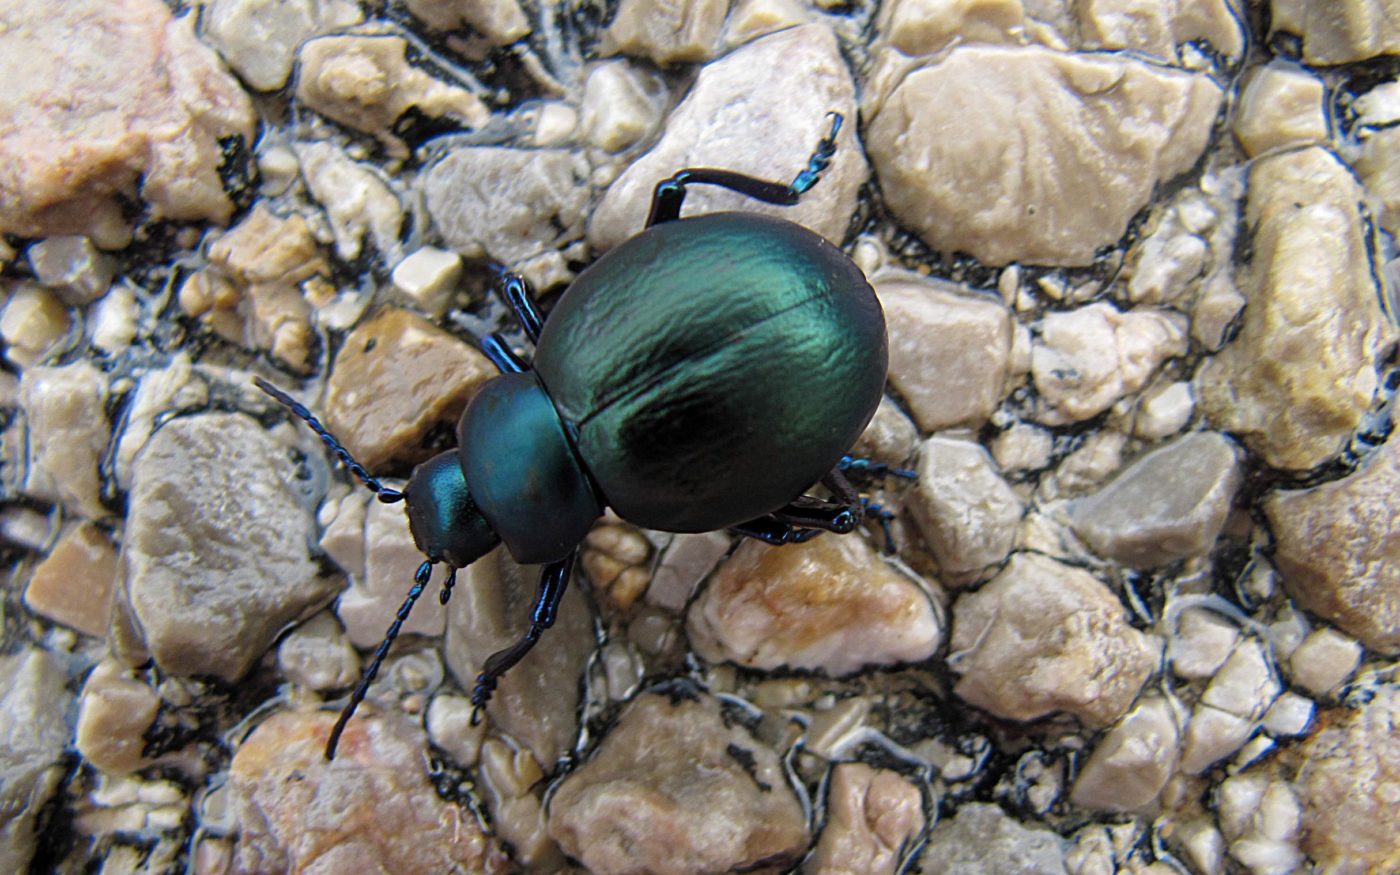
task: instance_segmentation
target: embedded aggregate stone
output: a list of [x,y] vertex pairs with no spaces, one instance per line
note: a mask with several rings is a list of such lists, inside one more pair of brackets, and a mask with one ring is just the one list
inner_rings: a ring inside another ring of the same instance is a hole
[[529,34],[531,30],[529,21],[517,0],[479,0],[479,2],[463,3],[458,0],[405,0],[405,6],[418,18],[434,30],[445,31],[459,30],[466,26],[485,38],[491,45],[505,46]]
[[107,376],[100,370],[84,360],[57,367],[33,367],[25,369],[20,380],[19,401],[25,415],[28,438],[28,462],[24,490],[30,496],[60,504],[73,514],[95,520],[110,516],[101,500],[100,462],[107,449],[109,429],[105,408],[108,393]]
[[[560,756],[571,749],[578,733],[579,682],[594,648],[591,612],[578,586],[571,586],[564,594],[554,626],[514,668],[502,678],[485,711],[493,726],[515,738],[542,766],[550,769]],[[452,674],[463,688],[470,691],[488,656],[517,642],[526,630],[536,594],[541,567],[516,565],[504,548],[498,548],[460,572],[449,606],[444,655]]]
[[1325,84],[1321,79],[1300,69],[1281,65],[1258,67],[1248,75],[1241,92],[1239,105],[1232,119],[1232,130],[1249,156],[1255,157],[1276,149],[1291,146],[1321,145],[1327,141],[1328,129],[1324,106]]
[[826,802],[826,822],[813,853],[802,870],[809,875],[842,875],[847,872],[868,875],[893,875],[909,844],[923,829],[926,822],[919,789],[895,772],[875,769],[862,763],[840,763],[833,768]]
[[955,814],[940,821],[931,833],[920,859],[921,871],[930,875],[985,875],[993,873],[1024,873],[1038,875],[1066,875],[1065,852],[1062,839],[1050,830],[1029,828],[1009,816],[996,804],[970,803],[959,807]]
[[1003,478],[989,452],[979,444],[968,439],[934,435],[922,444],[919,455],[917,486],[906,498],[907,508],[938,563],[941,581],[950,586],[963,586],[983,578],[1010,554],[1026,505]]
[[955,40],[968,43],[1016,43],[1025,26],[1025,14],[1021,0],[972,0],[968,2],[947,3],[942,0],[893,0],[881,5],[876,25],[880,38],[904,54],[911,56],[931,54],[946,47]]
[[405,210],[398,197],[385,181],[366,166],[353,160],[335,145],[325,141],[299,144],[295,148],[309,194],[325,209],[335,240],[335,253],[344,261],[352,261],[359,257],[366,244],[372,244],[375,251],[386,261],[392,263],[401,256],[400,234],[404,221]]
[[[877,277],[873,284],[885,313],[889,350],[889,381],[904,399],[922,430],[931,432],[958,426],[981,427],[987,420],[1026,369],[1017,363],[1015,354],[1025,343],[1009,311],[997,299],[965,293],[953,284],[920,278],[911,274],[894,274]],[[927,343],[931,331],[937,333],[941,342]]]
[[1400,797],[1400,737],[1394,729],[1400,718],[1400,692],[1393,684],[1378,688],[1373,698],[1355,708],[1326,710],[1319,715],[1322,728],[1304,741],[1299,751],[1300,768],[1294,786],[1303,806],[1303,848],[1314,861],[1333,871],[1393,872],[1400,868],[1400,807],[1395,804]]
[[1368,191],[1374,194],[1380,205],[1379,217],[1382,225],[1393,234],[1400,230],[1400,127],[1388,127],[1375,130],[1363,130],[1360,134],[1363,152],[1356,158],[1353,167]]
[[546,817],[539,790],[545,776],[538,762],[529,750],[521,750],[497,738],[489,738],[480,746],[479,775],[498,838],[511,846],[516,860],[530,868],[556,870],[563,865],[559,849],[547,832]]
[[895,568],[879,561],[873,548],[860,536],[821,538],[776,549],[755,541],[745,541],[720,567],[687,613],[687,633],[694,651],[710,661],[730,661],[746,667],[770,670],[782,667],[821,670],[833,676],[849,675],[867,666],[914,662],[931,657],[943,641],[942,617],[920,586]]
[[56,294],[34,283],[8,281],[0,285],[7,297],[0,318],[0,338],[5,342],[4,357],[17,368],[27,368],[45,358],[59,343],[70,330],[71,321],[67,312]]
[[1271,778],[1265,773],[1253,772],[1233,776],[1221,783],[1219,797],[1220,817],[1230,855],[1255,873],[1296,873],[1304,863],[1299,844],[1302,809],[1298,799],[1286,781]]
[[717,54],[729,4],[728,0],[687,0],[659,5],[642,0],[622,0],[610,25],[602,35],[601,51],[605,54],[622,53],[649,59],[659,65],[705,61]]
[[37,614],[95,637],[105,636],[109,625],[118,563],[116,551],[109,536],[91,522],[82,522],[62,532],[47,556],[35,568],[24,594],[24,605]]
[[1239,57],[1244,47],[1244,34],[1237,14],[1226,0],[1209,0],[1187,3],[1156,3],[1131,0],[1096,0],[1075,5],[1081,37],[1086,47],[1110,49],[1130,49],[1154,55],[1174,62],[1181,47],[1192,41],[1207,40],[1215,50],[1228,57]]
[[420,462],[429,455],[420,443],[437,423],[454,423],[478,388],[497,373],[486,357],[463,341],[406,310],[388,306],[350,331],[337,353],[327,385],[324,408],[326,425],[367,469],[377,470],[393,459]]
[[78,235],[48,237],[28,247],[24,255],[39,282],[54,290],[62,302],[70,306],[83,306],[101,298],[109,289],[117,268],[113,260],[99,251],[88,238]]
[[429,213],[447,245],[463,257],[489,257],[510,265],[560,248],[583,236],[584,209],[587,204],[587,167],[575,153],[561,149],[524,149],[473,146],[453,149],[424,172],[418,183]]
[[[322,546],[350,578],[351,586],[342,593],[336,605],[336,614],[345,627],[348,638],[357,647],[370,647],[382,640],[387,626],[403,601],[423,556],[413,540],[402,504],[387,505],[358,490],[340,501],[335,519],[322,538]],[[435,598],[425,598],[420,601],[402,627],[401,634],[441,635],[445,627],[447,611]],[[391,488],[401,488],[403,484],[390,482]]]
[[1042,318],[1032,350],[1030,371],[1041,402],[1036,412],[1036,419],[1046,425],[1062,425],[1088,419],[1106,410],[1126,395],[1141,389],[1165,360],[1186,353],[1186,322],[1180,315],[1164,309],[1141,307],[1123,312],[1104,301],[1071,310],[1053,312]]
[[390,130],[396,121],[411,108],[430,118],[447,118],[477,129],[489,118],[489,111],[479,98],[467,90],[444,83],[408,63],[406,56],[409,43],[399,36],[342,35],[321,37],[306,41],[298,49],[299,70],[296,82],[296,95],[306,106],[356,130],[380,136],[394,148],[395,139]]
[[653,132],[660,123],[662,110],[656,83],[634,65],[621,59],[598,64],[590,72],[585,82],[580,121],[580,131],[588,142],[609,152],[620,152],[632,146]]
[[1379,55],[1400,53],[1400,3],[1392,0],[1271,0],[1271,38],[1280,32],[1301,36],[1304,61],[1312,64],[1329,65],[1365,60]]
[[650,872],[659,875],[683,875],[696,872],[777,871],[798,862],[809,841],[804,813],[788,782],[776,751],[754,738],[742,725],[724,720],[719,701],[707,694],[679,687],[642,695],[628,705],[589,760],[566,777],[549,803],[549,832],[564,851],[597,875]]
[[66,690],[67,676],[60,661],[45,651],[33,649],[0,658],[0,675],[6,679],[0,694],[0,787],[0,870],[15,872],[28,872],[35,849],[38,820],[65,774],[64,757],[71,737],[65,714],[73,697]]
[[250,101],[212,52],[193,35],[193,14],[176,19],[160,0],[78,1],[55,5],[38,0],[14,0],[0,12],[0,79],[11,84],[0,97],[0,228],[0,232],[28,237],[83,234],[103,248],[119,248],[130,241],[133,230],[120,201],[140,194],[154,218],[226,222],[233,208],[218,174],[224,157],[221,139],[240,137],[244,146],[251,146],[257,123]]
[[1182,612],[1168,643],[1168,659],[1175,674],[1186,679],[1212,678],[1230,656],[1240,636],[1235,625],[1212,611],[1201,609],[1189,609]]
[[105,773],[121,776],[153,764],[144,754],[145,736],[155,723],[161,705],[157,693],[139,677],[110,658],[102,661],[88,674],[81,692],[74,744],[85,760]]
[[1395,333],[1381,312],[1359,204],[1365,198],[1353,175],[1330,153],[1316,147],[1263,158],[1251,165],[1244,223],[1252,232],[1252,257],[1235,278],[1249,301],[1238,337],[1199,369],[1200,408],[1216,427],[1237,435],[1271,466],[1306,471],[1337,454],[1350,440],[1371,403],[1377,386],[1376,361]]
[[1275,560],[1283,585],[1299,606],[1331,621],[1373,649],[1386,654],[1400,653],[1400,525],[1397,521],[1397,491],[1400,487],[1400,442],[1391,439],[1350,476],[1303,490],[1279,490],[1266,497],[1262,505],[1276,541]]
[[336,718],[334,713],[321,711],[278,712],[261,723],[237,748],[229,770],[230,808],[238,828],[232,871],[245,872],[281,871],[315,873],[378,871],[411,875],[450,871],[504,873],[511,870],[503,852],[486,835],[468,808],[439,799],[425,771],[425,733],[402,718],[379,715],[362,708],[343,733],[334,762],[323,758],[326,739]]
[[[1119,56],[1073,55],[1044,48],[963,45],[936,62],[902,76],[888,93],[868,97],[867,146],[890,209],[939,253],[963,252],[993,267],[1015,262],[1072,266],[1092,264],[1098,249],[1118,241],[1132,216],[1147,204],[1155,185],[1189,170],[1204,149],[1223,95],[1210,78]],[[949,136],[949,118],[959,119],[955,136]]]
[[364,16],[356,4],[347,0],[213,0],[205,7],[201,20],[201,36],[218,51],[228,65],[248,84],[258,91],[273,91],[285,85],[292,71],[297,48],[306,39],[360,23]]
[[1158,652],[1152,640],[1126,623],[1126,609],[1106,586],[1087,572],[1038,554],[1017,552],[995,578],[975,592],[964,594],[954,603],[949,665],[959,677],[953,691],[967,702],[1008,719],[1030,721],[1057,711],[1069,712],[1091,727],[1105,726],[1123,716],[1158,663]]
[[[845,119],[830,166],[822,173],[821,180],[792,207],[769,205],[714,186],[697,186],[687,193],[684,216],[733,210],[774,216],[806,226],[831,241],[842,240],[869,171],[858,143],[854,84],[831,30],[816,23],[783,30],[752,42],[701,68],[690,92],[666,120],[660,138],[646,154],[631,164],[607,190],[588,224],[588,241],[599,250],[611,248],[635,235],[644,226],[655,183],[686,167],[719,167],[787,184],[805,167],[804,160],[830,131],[829,111],[841,113]],[[755,81],[766,83],[762,90],[752,88]]]
[[311,690],[335,690],[353,686],[361,677],[361,666],[359,657],[333,616],[325,611],[319,613],[287,634],[278,645],[277,662],[279,670],[291,681]]
[[1320,696],[1329,694],[1347,680],[1358,667],[1363,655],[1361,646],[1355,639],[1334,629],[1324,628],[1312,632],[1289,656],[1289,675],[1292,681],[1312,693]]
[[1151,450],[1116,476],[1106,487],[1069,505],[1070,525],[1099,555],[1136,567],[1149,568],[1210,552],[1223,526],[1242,478],[1241,454],[1231,440],[1214,432],[1196,432]]
[[1130,713],[1108,731],[1095,747],[1076,778],[1070,797],[1075,805],[1103,811],[1125,812],[1143,808],[1157,798],[1176,767],[1180,735],[1180,730],[1172,706],[1161,696],[1145,697]]
[[186,675],[212,675],[229,682],[239,679],[268,648],[285,625],[331,597],[338,581],[321,576],[308,551],[316,536],[312,503],[288,487],[299,479],[287,449],[250,418],[240,414],[208,414],[173,419],[157,430],[136,459],[128,501],[119,607],[137,627],[156,662],[164,671]]

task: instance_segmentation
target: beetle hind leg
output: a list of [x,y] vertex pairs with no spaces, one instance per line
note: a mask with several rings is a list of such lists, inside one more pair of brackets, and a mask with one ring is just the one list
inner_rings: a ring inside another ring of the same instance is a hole
[[836,138],[845,120],[840,113],[831,112],[832,126],[827,136],[820,141],[809,159],[807,166],[788,184],[764,180],[732,171],[710,168],[687,168],[658,183],[654,190],[646,227],[678,219],[687,193],[687,186],[693,184],[715,185],[764,202],[785,206],[797,205],[801,195],[812,188],[828,165],[836,150]]
[[501,677],[530,652],[544,632],[554,624],[562,597],[567,587],[577,553],[576,549],[563,559],[546,565],[542,572],[529,626],[521,637],[511,645],[489,656],[476,680],[471,697],[473,708],[472,724],[479,723],[481,713],[489,701]]

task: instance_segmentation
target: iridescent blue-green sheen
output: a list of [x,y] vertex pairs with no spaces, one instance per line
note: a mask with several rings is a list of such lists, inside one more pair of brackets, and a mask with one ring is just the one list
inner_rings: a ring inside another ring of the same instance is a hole
[[457,451],[446,451],[415,467],[404,490],[407,513],[415,543],[421,552],[434,561],[443,561],[454,567],[465,567],[493,548],[500,540],[480,512],[465,480]]
[[720,529],[775,511],[816,483],[849,449],[872,416],[882,395],[887,365],[885,326],[879,302],[858,268],[839,249],[799,225],[754,214],[720,213],[664,223],[650,228],[602,257],[579,276],[550,313],[539,340],[534,367],[605,501],[624,518],[645,527],[682,532]]
[[473,398],[458,424],[458,456],[465,480],[480,511],[517,561],[527,565],[563,559],[578,546],[602,510],[554,407],[532,372],[505,374],[487,382]]

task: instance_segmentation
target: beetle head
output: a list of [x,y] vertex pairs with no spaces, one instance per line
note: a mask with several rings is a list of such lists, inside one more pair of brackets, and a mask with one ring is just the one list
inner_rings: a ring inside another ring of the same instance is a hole
[[457,452],[453,450],[438,454],[414,469],[404,491],[407,514],[415,544],[431,561],[444,563],[455,568],[466,567],[500,543],[500,538],[483,516],[467,484]]

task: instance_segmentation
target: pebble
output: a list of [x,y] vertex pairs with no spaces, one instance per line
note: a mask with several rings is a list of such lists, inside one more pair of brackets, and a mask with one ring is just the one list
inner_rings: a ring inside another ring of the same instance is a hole
[[1213,677],[1200,698],[1200,702],[1251,721],[1259,721],[1281,691],[1282,687],[1263,644],[1257,639],[1249,638],[1236,645],[1230,656]]
[[69,306],[84,306],[101,298],[109,289],[116,272],[116,264],[107,256],[101,253],[88,238],[78,235],[50,237],[36,242],[26,249],[26,258],[36,278],[45,286],[53,289],[62,302]]
[[88,324],[90,341],[95,348],[109,355],[116,355],[132,345],[138,335],[139,330],[138,321],[141,315],[141,307],[131,286],[123,283],[112,289],[90,309]]
[[1095,747],[1076,778],[1069,800],[1076,805],[1101,811],[1126,812],[1144,808],[1156,799],[1175,770],[1180,740],[1180,729],[1174,708],[1165,698],[1158,696],[1146,697],[1125,717],[1108,731]]
[[258,91],[275,91],[286,84],[293,68],[297,47],[309,38],[352,26],[363,21],[363,14],[355,3],[344,0],[212,0],[203,12],[201,34],[244,81]]
[[477,720],[474,724],[472,716],[474,709],[468,696],[445,692],[432,697],[426,716],[426,727],[433,744],[449,753],[459,764],[470,766],[478,761],[487,730],[486,721]]
[[1394,730],[1400,718],[1400,690],[1391,684],[1378,689],[1373,699],[1353,709],[1335,709],[1319,714],[1320,729],[1303,742],[1298,752],[1301,765],[1294,788],[1303,805],[1303,848],[1320,866],[1335,871],[1390,872],[1400,867],[1400,808],[1395,803],[1400,797],[1400,738]]
[[1353,167],[1366,189],[1374,195],[1380,206],[1379,217],[1382,225],[1393,234],[1400,228],[1400,128],[1388,127],[1375,130],[1363,129],[1359,132],[1362,145],[1361,154],[1354,160]]
[[646,602],[674,613],[681,612],[701,583],[733,546],[731,538],[723,533],[686,533],[674,535],[661,551],[645,596]]
[[452,0],[405,0],[405,5],[413,15],[435,30],[444,31],[458,30],[466,26],[486,39],[490,45],[506,46],[531,33],[530,23],[518,0],[482,0],[466,4]]
[[[523,660],[502,678],[485,712],[493,727],[515,739],[539,763],[549,768],[573,746],[579,730],[580,679],[595,645],[590,608],[577,585],[565,591],[555,624]],[[517,565],[501,547],[461,571],[449,607],[444,655],[450,670],[462,688],[470,691],[488,656],[516,642],[525,633],[538,585],[539,567]]]
[[961,699],[1006,719],[1029,721],[1059,711],[1071,713],[1092,728],[1109,725],[1124,715],[1158,662],[1157,648],[1147,636],[1128,625],[1124,607],[1107,587],[1087,572],[1034,553],[1016,553],[998,575],[976,592],[964,594],[954,604],[949,666],[959,677],[953,690]]
[[102,661],[89,674],[81,691],[74,743],[79,753],[95,767],[105,773],[116,775],[126,774],[153,764],[144,754],[147,733],[154,726],[161,704],[157,693],[132,672],[109,658]]
[[425,734],[401,718],[377,715],[363,708],[345,729],[334,762],[324,759],[324,745],[336,716],[328,712],[279,712],[264,720],[237,748],[228,774],[232,809],[240,826],[233,855],[233,872],[252,872],[269,870],[307,872],[385,871],[412,875],[450,871],[504,873],[512,870],[502,850],[483,834],[480,824],[467,808],[440,800],[423,769]]
[[1147,307],[1121,312],[1106,302],[1098,302],[1072,310],[1049,313],[1040,323],[1038,337],[1032,349],[1030,371],[1041,402],[1035,418],[1045,425],[1061,425],[1086,420],[1108,409],[1120,399],[1142,388],[1164,360],[1186,353],[1186,321],[1170,311]]
[[1212,611],[1203,609],[1188,609],[1181,612],[1176,628],[1172,630],[1168,644],[1169,662],[1175,674],[1183,679],[1200,679],[1213,677],[1234,649],[1240,636],[1235,624]]
[[1100,555],[1130,566],[1148,568],[1209,553],[1224,525],[1243,476],[1240,451],[1230,439],[1213,432],[1195,432],[1153,449],[1120,472],[1108,485],[1090,495],[1071,502],[1067,513],[1074,530]]
[[1302,810],[1299,801],[1287,783],[1259,773],[1247,773],[1227,778],[1220,786],[1219,798],[1220,820],[1230,855],[1243,864],[1255,875],[1287,875],[1298,871],[1304,860],[1298,846]]
[[894,875],[910,844],[923,830],[926,822],[919,789],[895,772],[875,769],[861,763],[842,763],[832,769],[826,804],[826,824],[812,854],[805,863],[802,871],[808,875],[845,875],[850,872],[865,875]]
[[720,48],[720,39],[729,5],[728,0],[685,0],[661,6],[642,0],[621,0],[611,24],[603,33],[600,51],[604,54],[622,53],[648,59],[661,66],[678,63],[690,63],[708,60],[716,55]]
[[1291,691],[1284,691],[1264,715],[1263,724],[1266,731],[1277,737],[1303,736],[1312,725],[1316,705],[1309,699]]
[[1351,173],[1332,154],[1316,147],[1262,158],[1251,166],[1244,222],[1252,231],[1252,258],[1236,277],[1249,302],[1237,338],[1198,371],[1200,408],[1217,428],[1237,435],[1267,463],[1285,469],[1307,470],[1336,455],[1350,440],[1370,406],[1377,384],[1375,365],[1381,349],[1395,333],[1382,315],[1358,205],[1364,196]]
[[1016,43],[1025,29],[1026,18],[1022,3],[1017,0],[980,0],[951,4],[936,0],[894,0],[881,5],[876,22],[879,38],[906,55],[913,56],[933,54],[955,41],[971,43]]
[[1400,482],[1400,442],[1390,441],[1371,455],[1367,462],[1350,476],[1304,490],[1278,490],[1265,498],[1262,505],[1277,543],[1275,561],[1285,588],[1300,606],[1334,623],[1367,646],[1386,654],[1400,653],[1400,524],[1395,502]]
[[[1099,248],[1117,243],[1131,219],[1148,201],[1155,185],[1187,171],[1204,150],[1223,95],[1209,77],[1169,70],[1123,56],[1070,54],[1043,47],[960,45],[934,63],[889,80],[894,85],[884,94],[876,72],[865,137],[888,207],[939,253],[964,252],[992,267],[1020,263],[1078,266],[1092,263]],[[947,128],[949,118],[958,118],[956,129]]]
[[326,212],[334,236],[336,256],[347,263],[359,258],[366,243],[372,243],[375,250],[385,262],[392,263],[402,257],[400,238],[406,210],[397,195],[383,179],[367,165],[352,160],[344,151],[327,141],[296,144],[295,149],[308,192]]
[[479,97],[467,90],[442,82],[407,61],[408,42],[400,36],[343,35],[320,37],[303,42],[298,49],[299,70],[295,84],[296,97],[308,107],[353,129],[380,137],[392,153],[404,150],[392,131],[394,123],[411,108],[428,118],[452,120],[473,129],[483,126],[490,112]]
[[0,116],[8,120],[0,141],[0,232],[27,237],[85,234],[100,248],[121,248],[131,240],[133,230],[120,201],[140,195],[155,218],[226,222],[234,209],[218,173],[225,159],[224,142],[236,138],[251,147],[257,124],[251,102],[211,51],[193,36],[193,14],[176,19],[160,0],[75,0],[56,7],[41,0],[18,0],[8,5],[0,35],[0,78],[16,84],[0,97]]
[[180,675],[211,675],[232,683],[244,675],[288,623],[331,598],[339,581],[320,575],[307,549],[314,541],[315,521],[307,501],[288,488],[299,479],[286,447],[245,415],[220,413],[176,418],[156,431],[134,463],[122,554],[122,581],[118,604],[127,622],[133,623],[161,669]]
[[1127,275],[1127,299],[1134,304],[1157,304],[1174,302],[1184,297],[1195,282],[1207,269],[1210,251],[1206,240],[1185,228],[1176,211],[1169,211],[1159,226],[1131,250],[1125,267]]
[[1317,696],[1329,695],[1349,679],[1360,663],[1363,655],[1361,645],[1353,638],[1334,629],[1324,628],[1312,632],[1289,657],[1290,678],[1296,684]]
[[968,873],[1033,873],[1037,875],[1067,875],[1063,843],[1059,836],[1049,830],[1028,827],[1007,815],[996,804],[970,803],[959,807],[954,815],[940,821],[933,829],[920,858],[921,871],[929,875],[964,875]]
[[1110,49],[1129,49],[1157,56],[1169,62],[1175,61],[1183,46],[1198,39],[1208,41],[1214,50],[1229,58],[1237,58],[1245,48],[1245,36],[1237,12],[1224,0],[1209,0],[1185,6],[1165,3],[1141,3],[1129,0],[1125,2],[1098,2],[1075,7],[1082,37],[1087,47]]
[[6,679],[0,695],[0,737],[6,741],[0,748],[0,866],[4,871],[27,872],[34,854],[41,816],[66,773],[65,754],[70,743],[70,730],[64,716],[73,698],[66,688],[67,678],[59,660],[40,649],[0,658],[0,675]]
[[724,720],[718,700],[681,684],[639,697],[629,704],[589,759],[565,778],[550,801],[549,833],[566,853],[597,875],[646,872],[668,875],[790,866],[798,862],[808,843],[806,819],[775,751],[752,736],[743,726]]
[[[786,183],[806,167],[801,163],[830,131],[829,111],[841,112],[847,120],[837,138],[837,150],[820,183],[794,207],[768,205],[713,186],[697,186],[687,196],[684,215],[733,210],[771,215],[801,224],[830,240],[842,240],[869,170],[856,140],[855,86],[830,28],[811,23],[762,37],[703,67],[686,98],[668,115],[657,143],[610,184],[588,225],[588,241],[598,250],[610,249],[636,234],[644,224],[655,184],[683,167],[716,166]],[[755,92],[751,83],[763,80],[765,88]]]
[[[327,526],[320,545],[351,579],[351,587],[342,593],[336,607],[336,615],[344,625],[349,639],[355,646],[363,648],[378,644],[412,584],[415,570],[424,558],[413,540],[402,504],[386,505],[372,498],[368,491],[357,490],[339,501],[333,521]],[[446,611],[435,598],[423,598],[402,626],[402,634],[436,636],[445,630]],[[402,483],[381,480],[392,488],[402,488]]]
[[555,870],[562,865],[558,848],[546,830],[546,814],[537,789],[545,777],[539,764],[529,751],[519,750],[498,739],[487,739],[481,747],[480,774],[489,807],[501,839],[511,845],[519,861],[533,868]]
[[906,499],[908,511],[938,562],[941,582],[959,588],[986,577],[1009,556],[1026,505],[1001,475],[988,451],[972,440],[934,435],[922,445],[919,456],[917,486]]
[[1247,154],[1253,158],[1281,148],[1324,144],[1328,136],[1328,127],[1324,106],[1326,86],[1321,79],[1299,68],[1278,63],[1254,68],[1246,78],[1241,92],[1239,105],[1232,119],[1232,130]]
[[1054,448],[1054,435],[1047,430],[1029,423],[1017,422],[995,436],[990,445],[990,451],[1000,469],[1009,474],[1013,474],[1044,469],[1050,464]]
[[279,671],[289,680],[310,690],[325,691],[351,687],[359,680],[361,673],[360,659],[341,627],[329,612],[322,611],[294,629],[282,639],[277,648],[277,663]]
[[601,597],[605,606],[615,612],[627,612],[651,583],[650,558],[651,546],[639,530],[620,521],[605,522],[595,525],[586,538],[579,559],[593,589],[595,597]]
[[81,522],[64,530],[44,560],[35,567],[24,595],[25,606],[35,613],[94,637],[105,637],[109,626],[118,564],[116,551],[108,534],[91,522]]
[[454,252],[428,246],[417,249],[402,259],[392,270],[391,277],[394,287],[402,293],[418,308],[434,318],[440,318],[447,310],[458,290],[458,283],[462,275],[463,265],[461,257]]
[[638,67],[624,60],[601,62],[592,68],[585,82],[581,111],[580,132],[589,144],[612,153],[622,152],[650,136],[661,124],[662,108],[658,83]]
[[942,617],[920,585],[905,574],[878,560],[874,549],[858,536],[824,537],[775,549],[752,540],[744,542],[720,567],[687,612],[687,634],[696,653],[712,662],[727,661],[767,671],[780,668],[815,669],[836,677],[852,674],[867,666],[888,665],[925,660],[935,653],[944,639]]
[[418,463],[429,455],[420,444],[437,423],[454,423],[478,388],[497,373],[485,356],[463,341],[406,310],[388,306],[350,331],[336,355],[327,385],[324,406],[326,425],[367,469],[376,470],[395,458]]
[[37,284],[6,281],[0,288],[8,293],[0,317],[0,337],[5,343],[4,356],[14,366],[20,369],[27,368],[43,361],[67,334],[71,325],[69,315],[55,294]]
[[425,170],[418,182],[429,214],[448,247],[468,258],[488,257],[509,265],[559,249],[583,236],[584,209],[587,204],[587,166],[577,154],[564,149],[523,149],[473,146],[453,149]]
[[1366,60],[1380,55],[1400,53],[1400,25],[1395,18],[1393,6],[1385,0],[1340,0],[1334,3],[1320,3],[1313,0],[1276,0],[1272,5],[1270,40],[1277,34],[1293,34],[1301,37],[1303,58],[1308,64],[1329,65]]
[[1161,440],[1177,433],[1187,426],[1196,411],[1194,395],[1190,382],[1177,381],[1160,384],[1145,391],[1142,395],[1134,416],[1132,430],[1134,436],[1147,441]]
[[105,409],[108,397],[107,376],[88,362],[80,361],[58,367],[32,367],[25,370],[20,378],[20,405],[25,414],[28,436],[28,466],[24,483],[24,493],[36,498],[60,504],[72,514],[90,519],[101,519],[110,515],[101,499],[102,485],[99,466],[107,449],[110,428]]
[[[873,283],[885,313],[889,347],[889,382],[901,394],[922,431],[931,432],[959,426],[977,428],[984,424],[1027,369],[1025,363],[1017,362],[1015,353],[1029,346],[1008,310],[994,298],[970,294],[951,283],[928,280],[909,274],[886,275]],[[930,332],[937,332],[939,343],[927,343]]]

